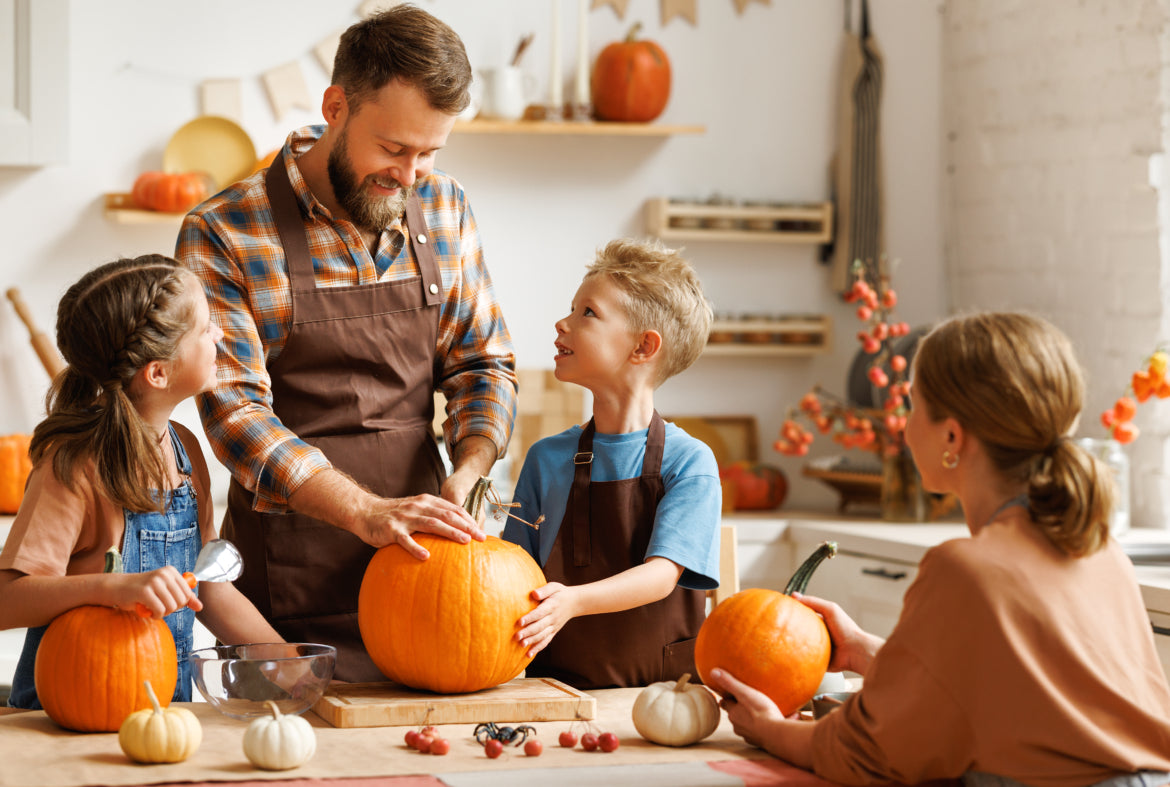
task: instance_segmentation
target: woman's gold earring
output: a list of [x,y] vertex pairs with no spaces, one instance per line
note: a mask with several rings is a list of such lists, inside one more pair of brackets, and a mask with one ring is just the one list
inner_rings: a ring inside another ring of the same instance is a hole
[[947,469],[953,469],[957,467],[959,463],[959,455],[953,454],[948,450],[944,450],[942,458],[942,466]]

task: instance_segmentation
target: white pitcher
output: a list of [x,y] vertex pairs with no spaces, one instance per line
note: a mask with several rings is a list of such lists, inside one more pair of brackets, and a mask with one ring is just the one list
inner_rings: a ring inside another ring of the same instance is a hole
[[534,84],[533,78],[515,66],[505,66],[497,68],[479,71],[483,81],[482,106],[482,115],[487,118],[507,120],[517,120],[522,117],[528,104],[528,98],[532,91]]

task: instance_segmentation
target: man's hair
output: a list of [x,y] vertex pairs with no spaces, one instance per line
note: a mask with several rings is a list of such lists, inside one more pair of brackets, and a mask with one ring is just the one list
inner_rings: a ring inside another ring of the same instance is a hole
[[356,110],[376,92],[396,78],[421,90],[433,108],[451,114],[461,113],[470,103],[469,87],[472,79],[472,70],[461,39],[450,27],[432,15],[410,4],[400,4],[354,24],[342,34],[334,60],[332,83],[343,88],[352,111]]
[[610,242],[598,252],[596,259],[588,268],[585,279],[604,274],[622,293],[631,329],[638,333],[655,329],[662,337],[662,360],[658,367],[656,385],[685,370],[699,357],[708,339],[713,311],[704,296],[698,276],[680,253],[657,242],[618,239]]

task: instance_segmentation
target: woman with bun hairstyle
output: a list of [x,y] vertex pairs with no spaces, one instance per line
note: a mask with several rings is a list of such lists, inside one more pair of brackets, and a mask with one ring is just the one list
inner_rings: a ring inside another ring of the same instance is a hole
[[968,785],[1030,785],[1048,787],[1100,784],[1152,787],[1170,783],[1170,694],[1131,562],[1107,530],[1115,493],[1110,470],[1069,439],[1083,406],[1084,384],[1068,338],[1046,321],[1019,313],[984,313],[950,319],[924,337],[915,354],[906,439],[927,490],[957,495],[971,535],[930,548],[905,596],[901,617],[886,642],[861,630],[835,603],[810,597],[800,599],[824,617],[834,644],[830,671],[849,670],[864,675],[863,687],[839,709],[812,723],[784,718],[767,697],[717,669],[711,679],[738,734],[784,759],[843,785],[961,778]]

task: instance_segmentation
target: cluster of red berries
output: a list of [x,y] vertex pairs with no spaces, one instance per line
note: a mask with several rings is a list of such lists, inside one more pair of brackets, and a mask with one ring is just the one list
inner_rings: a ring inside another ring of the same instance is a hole
[[1139,434],[1139,430],[1132,422],[1137,410],[1137,404],[1145,401],[1154,396],[1161,399],[1170,398],[1170,381],[1166,376],[1168,361],[1168,354],[1159,349],[1147,359],[1145,368],[1137,370],[1132,376],[1130,386],[1133,396],[1126,394],[1118,398],[1113,406],[1102,413],[1101,420],[1114,439],[1123,444],[1133,442]]
[[[579,738],[583,750],[589,752],[597,750],[608,753],[617,750],[620,745],[620,740],[614,732],[605,732],[597,733],[591,724],[588,728]],[[560,745],[565,748],[574,748],[578,741],[578,735],[571,729],[560,733],[558,740]]]
[[405,743],[410,747],[415,749],[421,753],[427,753],[440,756],[445,755],[450,751],[451,745],[448,739],[440,737],[437,727],[429,725],[417,730],[409,730],[405,735]]
[[[484,744],[485,755],[491,759],[495,759],[501,756],[504,750],[504,746],[503,742],[497,739],[488,739]],[[543,743],[538,739],[532,738],[524,741],[523,748],[526,756],[534,757],[542,755],[543,750]]]
[[[876,290],[862,277],[858,276],[843,298],[848,303],[859,303],[856,314],[860,321],[867,324],[868,328],[858,331],[857,338],[867,354],[878,354],[885,339],[908,335],[911,327],[905,322],[893,322],[889,320],[890,314],[897,302],[897,292],[883,282],[880,293]],[[875,383],[884,388],[884,384],[874,380]]]

